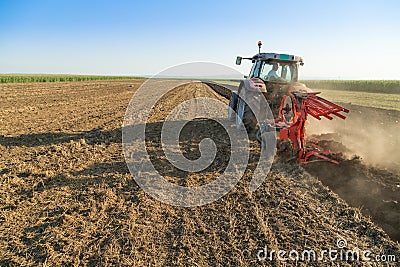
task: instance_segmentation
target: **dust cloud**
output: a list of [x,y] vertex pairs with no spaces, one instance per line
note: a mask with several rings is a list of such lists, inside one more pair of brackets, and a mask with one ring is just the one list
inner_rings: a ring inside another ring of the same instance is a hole
[[313,118],[309,118],[307,128],[307,135],[333,133],[335,133],[335,141],[341,142],[348,150],[344,152],[347,157],[351,157],[355,155],[360,157],[364,163],[375,167],[386,168],[400,174],[400,112],[398,111],[363,107],[349,104],[344,106],[350,110],[350,112],[345,120],[336,118],[331,121],[327,119],[323,119],[319,121]]

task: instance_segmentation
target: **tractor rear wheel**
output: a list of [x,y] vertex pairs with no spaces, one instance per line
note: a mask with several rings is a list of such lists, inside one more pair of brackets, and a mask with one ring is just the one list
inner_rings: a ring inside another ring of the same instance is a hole
[[255,131],[257,122],[255,117],[249,106],[241,99],[239,97],[237,111],[238,116],[237,117],[237,123],[236,123],[238,128],[243,126],[244,125],[248,133],[251,133]]

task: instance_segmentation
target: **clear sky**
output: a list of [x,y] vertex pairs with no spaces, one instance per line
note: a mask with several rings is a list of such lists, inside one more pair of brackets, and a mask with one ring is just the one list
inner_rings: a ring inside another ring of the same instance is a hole
[[234,65],[236,55],[251,56],[257,52],[257,40],[263,40],[263,52],[279,52],[303,56],[305,63],[300,72],[301,78],[382,79],[400,79],[400,1],[372,1],[368,0],[360,1],[277,1],[156,1],[51,0],[37,1],[0,0],[0,73],[50,73],[151,75],[171,66],[186,62],[201,61],[214,62],[236,68],[243,73],[248,73],[249,63],[239,67]]

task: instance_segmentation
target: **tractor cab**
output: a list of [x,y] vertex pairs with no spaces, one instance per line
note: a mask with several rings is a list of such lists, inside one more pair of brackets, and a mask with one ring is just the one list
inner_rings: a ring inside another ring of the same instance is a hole
[[242,59],[248,59],[252,61],[253,65],[248,78],[258,78],[262,80],[266,83],[270,82],[275,83],[279,83],[286,84],[296,82],[298,81],[298,71],[299,65],[304,65],[302,57],[291,55],[286,54],[268,53],[259,53],[250,58],[243,58],[238,56],[235,64],[240,65]]
[[277,115],[281,102],[283,96],[288,94],[292,89],[299,88],[304,91],[305,85],[298,83],[298,70],[300,65],[304,65],[302,57],[288,54],[270,53],[261,53],[261,48],[262,44],[260,40],[258,44],[259,49],[259,53],[249,58],[245,58],[238,56],[236,60],[236,65],[240,65],[243,59],[251,60],[253,64],[249,76],[245,76],[245,80],[242,81],[238,89],[238,94],[241,94],[241,97],[246,99],[250,96],[258,93],[262,93],[268,102],[274,115]]

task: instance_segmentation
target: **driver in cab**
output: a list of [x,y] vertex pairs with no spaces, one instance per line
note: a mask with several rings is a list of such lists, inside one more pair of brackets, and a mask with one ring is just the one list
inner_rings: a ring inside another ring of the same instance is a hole
[[273,64],[273,68],[269,71],[266,77],[267,82],[268,81],[272,81],[277,80],[281,77],[277,74],[278,66],[278,64],[274,63],[276,64]]

